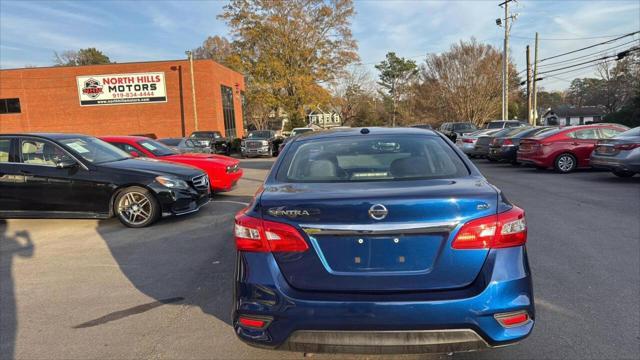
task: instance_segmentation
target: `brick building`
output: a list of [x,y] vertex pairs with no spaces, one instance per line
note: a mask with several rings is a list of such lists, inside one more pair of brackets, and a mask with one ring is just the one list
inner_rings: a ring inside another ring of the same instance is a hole
[[[189,134],[196,129],[192,92],[189,60],[175,60],[68,67],[29,68],[0,70],[0,133],[23,132],[69,132],[99,135],[154,134],[159,137],[177,137]],[[217,130],[228,136],[243,136],[242,96],[244,88],[244,76],[211,60],[193,60],[198,130]]]

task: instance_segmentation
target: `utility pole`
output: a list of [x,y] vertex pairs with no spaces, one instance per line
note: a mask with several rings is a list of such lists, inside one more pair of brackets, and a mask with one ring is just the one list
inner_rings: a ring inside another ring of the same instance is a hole
[[533,119],[532,112],[532,84],[531,73],[530,52],[530,48],[528,44],[526,47],[526,71],[527,77],[526,81],[527,87],[527,120],[531,125]]
[[198,122],[197,107],[196,98],[195,81],[194,77],[193,56],[192,51],[185,51],[185,53],[188,57],[190,65],[191,88],[192,92],[193,109],[194,117],[194,131],[198,131]]
[[[516,0],[506,0],[498,5],[500,6],[504,6],[504,29],[505,31],[503,49],[502,76],[502,120],[508,120],[508,106],[509,98],[508,89],[509,91],[508,82],[508,71],[509,41],[510,25],[508,20],[515,20],[515,16],[511,16],[509,12],[509,3]],[[497,19],[496,24],[501,27],[502,24],[502,19]]]
[[538,47],[539,43],[538,38],[538,32],[536,32],[535,37],[534,57],[533,70],[533,109],[534,127],[537,123],[538,116],[537,109],[537,79],[538,81],[537,75],[538,53]]

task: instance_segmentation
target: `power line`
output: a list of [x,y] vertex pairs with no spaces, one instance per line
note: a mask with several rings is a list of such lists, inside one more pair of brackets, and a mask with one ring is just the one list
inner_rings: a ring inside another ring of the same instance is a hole
[[539,60],[539,62],[542,62],[551,59],[556,58],[567,55],[585,50],[599,46],[611,43],[626,37],[632,36],[636,34],[640,33],[640,31],[634,31],[636,32],[629,33],[610,40],[609,40],[595,44],[582,48],[571,51],[553,56]]
[[602,50],[589,54],[582,56],[556,62],[543,64],[539,65],[539,67],[542,67],[556,65],[566,63],[568,63],[579,60],[583,60],[591,57],[598,56],[614,49],[619,48],[626,45],[637,42],[640,42],[640,40],[634,40]]
[[555,69],[544,71],[538,74],[545,74],[558,71],[575,67],[594,62],[597,62],[613,58],[617,58],[620,59],[626,56],[628,54],[640,50],[637,46],[636,48],[631,48],[617,54],[605,56],[598,58],[575,64]]
[[[606,35],[590,37],[586,37],[566,38],[539,38],[539,40],[550,41],[564,41],[583,40],[604,39],[614,37],[625,35],[626,34],[618,34],[614,35]],[[512,36],[513,38],[530,40],[534,40],[536,38],[517,36]]]

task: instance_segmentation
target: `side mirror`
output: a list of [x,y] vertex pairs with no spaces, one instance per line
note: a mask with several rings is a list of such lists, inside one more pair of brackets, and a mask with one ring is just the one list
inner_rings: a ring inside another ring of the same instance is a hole
[[76,161],[75,161],[71,159],[64,159],[57,162],[56,163],[56,168],[62,169],[75,167],[77,165]]
[[136,151],[130,151],[130,155],[137,158],[138,157],[140,157],[140,154]]

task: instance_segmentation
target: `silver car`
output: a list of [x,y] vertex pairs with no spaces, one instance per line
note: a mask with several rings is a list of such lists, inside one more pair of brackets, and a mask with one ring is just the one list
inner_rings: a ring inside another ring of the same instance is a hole
[[480,136],[491,135],[503,129],[484,129],[469,133],[465,133],[461,136],[456,139],[456,145],[466,154],[470,157],[475,157],[475,144],[477,140]]
[[636,127],[619,134],[613,138],[599,141],[591,155],[590,163],[591,167],[611,170],[614,175],[621,177],[631,177],[640,172],[640,127]]

